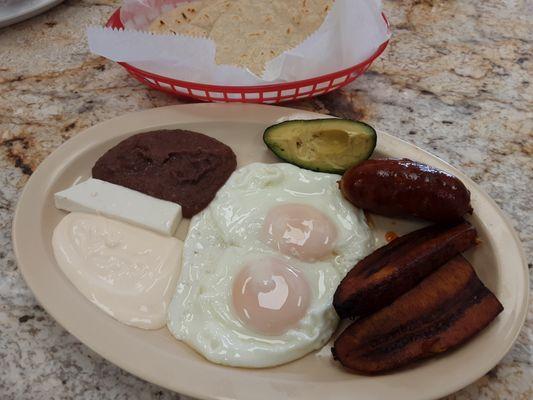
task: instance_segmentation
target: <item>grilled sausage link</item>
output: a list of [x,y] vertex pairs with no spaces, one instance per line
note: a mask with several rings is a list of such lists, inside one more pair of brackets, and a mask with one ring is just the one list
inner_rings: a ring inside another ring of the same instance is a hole
[[436,222],[447,222],[455,220],[467,213],[472,213],[472,208],[470,204],[470,193],[463,183],[456,177],[448,173],[426,165],[406,159],[372,159],[364,162],[346,171],[340,182],[340,188],[345,198],[358,207],[377,214],[393,217],[404,216],[413,216]]
[[461,256],[457,256],[428,277],[413,289],[399,298],[395,302],[372,315],[354,322],[336,339],[332,350],[334,357],[344,366],[355,372],[366,374],[376,374],[396,369],[416,360],[424,358],[440,353],[465,342],[488,325],[503,309],[501,303],[482,283],[469,263]]

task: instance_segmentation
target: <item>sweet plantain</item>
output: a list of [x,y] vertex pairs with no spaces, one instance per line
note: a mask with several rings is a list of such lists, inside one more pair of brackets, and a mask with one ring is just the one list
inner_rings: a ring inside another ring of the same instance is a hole
[[402,296],[390,305],[371,315],[354,322],[336,339],[332,351],[334,356],[342,365],[355,372],[366,374],[377,374],[399,368],[411,362],[437,354],[464,343],[484,328],[502,311],[503,307],[496,297],[484,286],[467,260],[458,255],[429,276],[413,289]]
[[335,293],[333,303],[340,318],[366,315],[387,305],[419,283],[425,277],[455,256],[476,244],[477,236],[475,228],[465,220],[450,224],[433,225],[410,233],[394,240],[387,245],[378,249],[355,265],[342,281]]

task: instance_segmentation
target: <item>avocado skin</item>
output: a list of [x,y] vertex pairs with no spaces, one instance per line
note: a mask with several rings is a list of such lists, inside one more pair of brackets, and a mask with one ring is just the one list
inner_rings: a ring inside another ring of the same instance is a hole
[[[284,161],[302,168],[318,172],[331,173],[342,175],[347,169],[369,158],[372,154],[375,148],[377,141],[377,134],[373,127],[361,121],[356,121],[347,119],[331,118],[322,118],[324,119],[304,120],[294,120],[286,121],[267,127],[264,132],[263,136],[263,140],[267,147],[279,158]],[[335,130],[343,131],[350,135],[346,128],[351,127],[354,135],[367,135],[369,139],[369,143],[359,149],[361,154],[354,154],[352,163],[344,168],[336,168],[329,165],[327,161],[319,158],[312,160],[302,160],[296,154],[292,154],[280,140],[273,136],[281,134],[286,136],[282,139],[287,139],[287,135],[294,135],[292,139],[297,140],[298,136],[294,132],[299,130],[301,131],[307,129],[308,134],[314,130],[318,133],[326,131]],[[316,129],[320,126],[323,129]]]

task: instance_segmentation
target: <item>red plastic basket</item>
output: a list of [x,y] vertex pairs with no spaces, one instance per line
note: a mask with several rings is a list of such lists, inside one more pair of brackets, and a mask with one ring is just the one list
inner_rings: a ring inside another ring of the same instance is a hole
[[[132,76],[142,83],[157,90],[171,93],[177,96],[184,96],[209,102],[277,103],[307,98],[327,93],[349,84],[366,71],[377,57],[379,57],[388,45],[388,41],[385,41],[370,58],[359,64],[343,70],[309,79],[290,82],[255,86],[232,86],[212,85],[173,79],[139,69],[127,63],[119,62]],[[120,7],[113,14],[105,26],[120,29],[124,27],[120,18]],[[388,25],[386,17],[382,16]]]

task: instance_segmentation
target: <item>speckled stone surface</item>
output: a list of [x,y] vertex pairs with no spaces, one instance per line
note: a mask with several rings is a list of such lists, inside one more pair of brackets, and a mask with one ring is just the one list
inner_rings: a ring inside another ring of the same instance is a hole
[[[533,3],[523,0],[506,1],[486,0],[461,1],[409,0],[400,2],[391,0],[384,3],[395,35],[384,55],[367,74],[344,90],[310,101],[294,103],[289,106],[345,117],[363,119],[378,127],[434,153],[462,170],[483,187],[510,217],[523,242],[529,261],[533,253],[533,220],[531,190],[533,183],[533,102],[532,75]],[[89,54],[84,37],[85,26],[102,24],[120,2],[109,0],[68,1],[43,15],[0,31],[0,399],[176,399],[180,396],[134,377],[101,358],[62,329],[36,302],[17,269],[11,245],[11,222],[18,196],[28,177],[44,158],[61,143],[91,125],[126,112],[179,103],[177,99],[142,87],[115,64]],[[517,343],[506,357],[487,375],[449,398],[456,400],[485,399],[533,399],[533,310],[531,306],[527,321]]]

